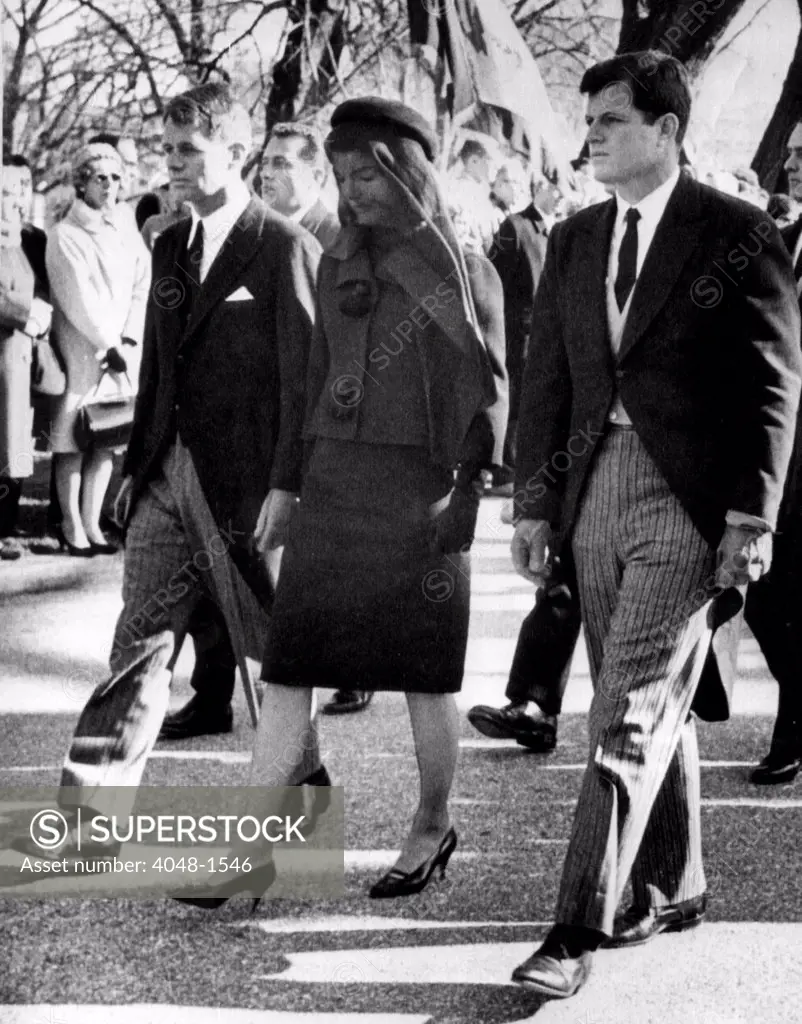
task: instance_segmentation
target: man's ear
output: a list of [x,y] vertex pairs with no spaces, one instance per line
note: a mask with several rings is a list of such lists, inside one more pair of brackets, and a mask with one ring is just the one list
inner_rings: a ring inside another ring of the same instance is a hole
[[229,144],[229,152],[231,153],[232,163],[238,165],[241,169],[245,162],[249,153],[249,148],[243,141],[234,141]]
[[667,143],[675,143],[679,129],[679,121],[677,116],[672,113],[668,113],[661,116],[659,120],[659,128],[661,140]]

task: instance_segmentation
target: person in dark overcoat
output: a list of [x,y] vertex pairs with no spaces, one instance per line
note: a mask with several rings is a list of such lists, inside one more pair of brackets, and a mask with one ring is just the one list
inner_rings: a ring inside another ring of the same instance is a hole
[[534,298],[543,268],[548,232],[545,221],[533,200],[527,207],[506,217],[494,238],[489,257],[501,279],[504,296],[506,353],[506,365],[509,381],[509,418],[504,448],[503,468],[495,474],[493,482],[499,493],[511,496],[516,458],[516,436],[521,387],[528,346]]
[[[539,948],[513,972],[513,981],[549,997],[569,998],[586,983],[597,947],[641,944],[664,931],[693,929],[704,918],[706,903],[694,711],[702,717],[726,716],[738,626],[746,585],[759,579],[772,567],[772,542],[792,449],[800,391],[799,311],[790,260],[774,223],[758,209],[679,174],[679,152],[692,107],[687,75],[679,61],[661,52],[623,54],[587,70],[579,88],[587,97],[588,144],[597,179],[616,190],[615,198],[582,211],[553,229],[536,303],[520,413],[513,564],[531,582],[543,587],[551,575],[550,556],[571,547],[594,688],[588,723],[588,759],[563,870],[554,925]],[[720,671],[718,684],[702,675],[712,645]],[[630,875],[634,904],[622,914],[616,913]],[[723,628],[733,635],[721,645]]]
[[254,753],[251,785],[285,785],[295,781],[314,726],[311,713],[313,687],[372,689],[406,694],[420,774],[420,802],[396,866],[371,889],[371,897],[398,896],[421,890],[437,867],[444,868],[457,842],[449,816],[448,800],[456,764],[459,726],[454,693],[461,688],[468,631],[470,576],[469,555],[482,488],[481,473],[500,461],[506,418],[502,293],[498,276],[484,256],[463,257],[432,169],[436,145],[432,129],[419,114],[399,103],[370,98],[344,102],[334,113],[326,145],[340,192],[341,235],[322,259],[318,281],[317,316],[310,360],[306,425],[307,463],[297,518],[291,527],[277,589],[263,678],[268,682]]

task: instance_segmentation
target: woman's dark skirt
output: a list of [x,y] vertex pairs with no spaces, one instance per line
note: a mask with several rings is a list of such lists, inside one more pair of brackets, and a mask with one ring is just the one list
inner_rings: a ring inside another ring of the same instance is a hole
[[451,485],[450,473],[432,465],[425,449],[408,446],[364,444],[318,438],[304,483],[300,506],[286,547],[275,599],[263,675],[268,681],[290,685],[427,693],[459,692],[462,680],[469,623],[470,565],[468,553],[430,554],[429,539],[432,517],[446,505]]

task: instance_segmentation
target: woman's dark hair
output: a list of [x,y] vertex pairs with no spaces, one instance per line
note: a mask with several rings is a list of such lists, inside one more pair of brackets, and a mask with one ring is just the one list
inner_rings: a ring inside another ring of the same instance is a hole
[[[325,150],[330,161],[336,154],[358,151],[372,157],[380,170],[397,188],[399,196],[409,209],[411,224],[424,219],[432,222],[445,239],[455,258],[460,250],[446,202],[432,166],[419,142],[394,133],[391,129],[350,123],[336,127],[325,140]],[[355,224],[355,218],[348,204],[341,198],[337,208],[342,225]]]
[[[469,285],[465,259],[449,214],[447,205],[433,167],[419,142],[398,134],[388,127],[371,124],[348,122],[333,129],[324,142],[327,157],[333,162],[333,156],[348,152],[362,152],[372,157],[380,170],[394,185],[410,213],[409,228],[426,220],[439,237],[444,247],[445,266],[456,271],[460,280],[464,299],[472,319],[476,323],[476,314]],[[354,214],[346,202],[340,197],[338,212],[342,226],[356,224]],[[429,255],[439,263],[437,254],[433,251]]]

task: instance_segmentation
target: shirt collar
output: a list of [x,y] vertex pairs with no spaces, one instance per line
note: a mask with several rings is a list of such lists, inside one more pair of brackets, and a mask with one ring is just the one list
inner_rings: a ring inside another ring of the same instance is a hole
[[289,215],[289,219],[293,222],[299,224],[303,220],[316,204],[318,200],[315,199],[305,206],[301,207],[293,213]]
[[192,206],[191,210],[192,224],[190,231],[189,242],[194,238],[198,223],[202,222],[204,226],[204,235],[207,240],[212,240],[218,237],[226,237],[248,205],[250,198],[250,194],[245,184],[241,182],[231,190],[227,203],[205,217],[200,217]]
[[666,207],[680,176],[680,169],[678,166],[670,177],[662,184],[634,205],[629,203],[616,192],[617,212],[616,222],[618,227],[622,224],[629,209],[634,208],[638,210],[642,219],[654,225],[658,223]]

